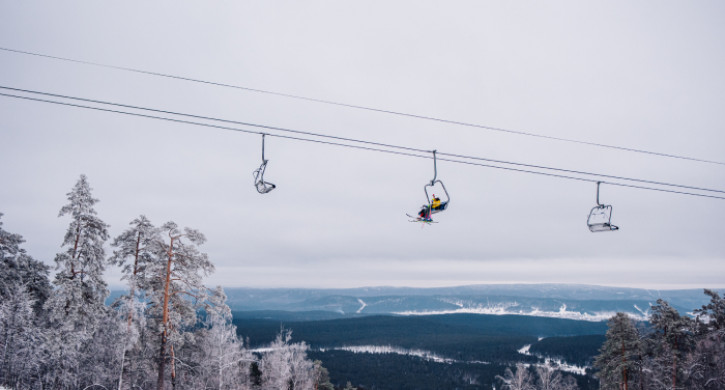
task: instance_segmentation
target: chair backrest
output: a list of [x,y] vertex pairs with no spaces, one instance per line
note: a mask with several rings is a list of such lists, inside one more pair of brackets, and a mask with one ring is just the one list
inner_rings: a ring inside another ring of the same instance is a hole
[[441,199],[441,205],[438,210],[441,211],[446,208],[450,201],[450,197],[447,190],[445,186],[441,180],[434,180],[424,186],[424,190],[426,198],[426,200],[431,207],[432,205],[431,198],[431,194],[428,189],[431,188],[432,190],[436,183],[439,183],[445,195],[445,199]]
[[611,225],[612,207],[611,205],[597,205],[591,209],[587,222],[587,224],[591,232],[598,232],[618,230],[619,229],[617,226]]
[[277,187],[272,183],[264,181],[264,174],[268,160],[263,160],[263,161],[259,168],[253,172],[255,182],[255,186],[257,190],[260,194],[264,194],[270,192]]

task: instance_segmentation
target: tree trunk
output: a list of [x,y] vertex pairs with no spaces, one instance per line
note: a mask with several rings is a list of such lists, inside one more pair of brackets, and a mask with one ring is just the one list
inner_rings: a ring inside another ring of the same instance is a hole
[[628,390],[628,378],[626,364],[626,352],[624,342],[622,342],[622,359],[623,365],[622,369],[623,381],[624,390]]
[[[136,278],[138,271],[138,262],[140,247],[141,234],[139,231],[135,251],[134,263],[133,272],[133,277],[131,285],[129,297],[134,300],[135,294]],[[128,330],[130,331],[131,326],[133,318],[133,310],[130,309],[128,317]]]
[[219,368],[218,372],[219,380],[219,385],[218,390],[222,390],[223,384],[223,373],[222,369],[223,369],[222,363],[222,358],[220,355],[219,362]]
[[2,372],[0,372],[0,378],[2,378],[6,379],[4,374],[3,373],[7,374],[10,371],[5,369],[6,363],[8,359],[7,358],[7,353],[8,345],[10,338],[10,333],[6,328],[6,332],[4,344],[4,349],[3,354],[2,365],[0,365],[0,368],[2,368]]
[[165,331],[162,331],[161,344],[159,355],[159,368],[157,384],[157,390],[163,390],[164,384],[165,359],[166,337]]
[[[132,303],[135,296],[136,277],[138,269],[138,261],[140,246],[141,234],[139,231],[136,245],[134,263],[133,273],[133,277],[130,289],[129,297]],[[126,350],[127,345],[124,345],[122,354],[121,359],[121,372],[119,376],[119,383],[118,390],[122,390],[123,377],[123,373],[125,358]],[[127,325],[127,331],[129,338],[133,318],[134,310],[133,305],[129,311]]]
[[120,369],[119,380],[118,390],[122,390],[123,382],[123,375],[125,358],[126,350],[125,345],[122,350],[121,361],[121,365]]
[[673,349],[672,348],[673,360],[673,364],[672,371],[673,369],[672,376],[672,390],[676,389],[676,383],[677,365],[677,361],[676,350],[678,349],[678,345],[676,335],[674,341],[675,345]]
[[77,251],[78,246],[81,232],[80,226],[81,227],[80,223],[79,222],[76,232],[76,237],[73,250],[73,253],[71,257],[71,279],[75,279],[75,263]]
[[163,390],[164,382],[165,360],[166,348],[168,333],[168,329],[169,313],[168,309],[169,299],[169,291],[171,279],[171,267],[173,259],[173,249],[174,237],[171,237],[169,248],[167,252],[168,258],[166,270],[166,274],[164,292],[164,300],[162,310],[162,322],[161,345],[159,356],[159,370],[157,384],[157,390]]
[[644,384],[643,369],[642,367],[644,363],[641,355],[639,355],[638,359],[638,363],[639,367],[638,368],[638,379],[640,386],[640,390],[644,390]]
[[175,360],[175,354],[173,345],[174,344],[170,345],[170,362],[172,389],[176,390],[176,381]]

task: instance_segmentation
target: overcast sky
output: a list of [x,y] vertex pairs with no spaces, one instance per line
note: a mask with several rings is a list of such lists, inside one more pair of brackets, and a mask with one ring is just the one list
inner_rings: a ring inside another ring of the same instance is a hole
[[[202,231],[209,241],[203,246],[218,270],[207,279],[209,285],[270,287],[447,286],[477,283],[578,283],[653,288],[725,287],[725,200],[603,185],[600,200],[615,207],[612,222],[622,230],[595,234],[588,231],[585,218],[595,204],[596,184],[440,161],[437,174],[450,192],[451,206],[430,225],[410,223],[405,213],[415,213],[425,201],[423,186],[433,178],[433,160],[267,137],[265,156],[269,161],[265,177],[279,187],[265,196],[255,192],[252,173],[261,163],[261,136],[16,99],[0,96],[0,210],[4,229],[24,236],[29,254],[52,265],[70,219],[56,217],[80,174],[86,174],[99,202],[96,209],[115,238],[141,213],[158,225],[170,220]],[[381,109],[544,135],[725,162],[725,3],[718,1],[505,2],[495,1],[366,1],[102,2],[0,1],[0,47]],[[0,86],[41,91],[449,153],[725,190],[725,165],[676,159],[436,122],[8,52],[0,50]],[[118,271],[110,269],[108,281],[117,286]]]

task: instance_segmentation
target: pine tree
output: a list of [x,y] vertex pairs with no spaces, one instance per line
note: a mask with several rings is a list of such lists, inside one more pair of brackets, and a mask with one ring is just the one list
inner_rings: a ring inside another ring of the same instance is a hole
[[633,320],[623,313],[618,313],[608,321],[609,328],[606,334],[606,341],[600,349],[600,353],[596,358],[594,365],[599,371],[600,385],[602,390],[613,389],[628,389],[630,383],[638,368],[641,345],[638,333]]
[[[110,258],[110,262],[122,267],[122,279],[127,281],[130,291],[118,298],[113,304],[125,324],[123,342],[123,350],[121,354],[121,367],[118,388],[122,390],[124,383],[124,375],[133,375],[135,378],[129,378],[132,382],[140,375],[149,374],[141,369],[142,364],[139,360],[143,359],[140,348],[135,348],[146,323],[145,318],[146,305],[144,297],[146,291],[150,290],[148,270],[154,263],[158,263],[158,255],[161,238],[158,231],[146,217],[142,215],[130,223],[131,227],[115,238],[111,245],[116,249]],[[127,356],[130,352],[128,358],[130,367],[125,367]]]
[[62,208],[58,216],[71,215],[71,220],[62,245],[66,250],[57,255],[55,260],[59,271],[54,281],[57,290],[48,303],[55,320],[60,320],[66,324],[71,324],[76,328],[87,328],[95,323],[96,318],[94,316],[103,305],[108,293],[107,286],[102,276],[107,263],[104,253],[103,245],[108,238],[107,225],[98,217],[93,207],[98,200],[92,197],[91,190],[85,175],[81,175],[73,190],[67,194],[69,203]]
[[243,385],[246,386],[249,378],[246,373],[249,369],[250,363],[254,361],[252,354],[243,348],[243,344],[236,335],[236,327],[231,323],[232,317],[230,308],[226,303],[226,296],[221,286],[218,286],[209,298],[205,310],[204,326],[195,333],[195,341],[197,345],[198,355],[193,359],[201,365],[198,375],[207,388],[221,389],[236,389]]
[[141,215],[130,223],[131,227],[115,238],[111,245],[117,248],[109,259],[111,263],[122,267],[122,279],[127,281],[129,288],[129,293],[120,297],[116,304],[127,317],[128,326],[131,327],[142,300],[139,294],[143,294],[148,288],[148,278],[146,272],[150,265],[157,261],[158,246],[161,240],[158,230],[153,225],[145,216]]
[[175,349],[183,345],[185,331],[197,322],[197,311],[205,300],[206,290],[202,283],[202,277],[213,271],[213,266],[206,254],[199,251],[197,247],[205,242],[205,237],[198,231],[186,227],[182,232],[174,222],[167,222],[161,228],[169,240],[158,246],[158,257],[165,260],[155,264],[152,271],[155,281],[150,284],[153,289],[151,299],[158,323],[160,341],[159,346],[157,390],[164,390],[167,358],[169,363],[172,388],[176,386]]
[[677,389],[679,383],[683,381],[683,374],[679,365],[685,358],[694,345],[693,323],[689,318],[682,316],[664,300],[658,299],[657,304],[651,307],[650,323],[654,331],[648,339],[649,348],[656,357],[650,361],[651,381],[666,389]]
[[[52,290],[48,277],[49,267],[28,255],[21,245],[25,241],[20,235],[7,232],[2,228],[3,222],[0,220],[0,300],[5,300],[17,292],[16,287],[22,285],[34,301],[34,309],[38,313]],[[4,215],[0,212],[0,219]]]
[[98,325],[109,312],[104,303],[109,291],[102,275],[107,263],[104,254],[103,245],[108,238],[107,225],[97,216],[94,206],[99,201],[91,196],[91,190],[85,175],[81,176],[71,192],[67,194],[69,203],[61,208],[59,217],[70,215],[71,221],[62,243],[63,252],[57,254],[55,261],[59,270],[53,282],[56,288],[53,295],[45,302],[45,307],[48,312],[51,330],[46,346],[52,369],[49,373],[54,386],[69,388],[81,386],[81,364],[84,359],[83,353],[88,352],[87,347],[96,332]]
[[[0,220],[0,384],[4,384],[17,388],[29,388],[33,379],[39,378],[44,359],[41,348],[45,341],[46,333],[41,324],[42,307],[51,290],[48,274],[48,267],[29,256],[21,246],[24,240],[20,235],[7,232],[3,228]],[[0,213],[0,219],[4,214]]]
[[0,384],[5,384],[17,389],[36,387],[31,384],[33,380],[38,378],[44,359],[41,348],[45,340],[45,330],[38,325],[34,309],[35,300],[30,292],[22,285],[13,285],[0,302],[0,350],[2,354],[0,358]]
[[695,310],[697,327],[698,340],[693,355],[691,367],[695,368],[695,380],[699,388],[706,389],[725,389],[725,301],[717,292],[705,289],[704,293],[710,297],[710,302]]
[[313,373],[315,390],[334,390],[334,387],[330,381],[329,373],[327,368],[323,367],[321,360],[316,360],[313,362],[314,368],[314,375]]

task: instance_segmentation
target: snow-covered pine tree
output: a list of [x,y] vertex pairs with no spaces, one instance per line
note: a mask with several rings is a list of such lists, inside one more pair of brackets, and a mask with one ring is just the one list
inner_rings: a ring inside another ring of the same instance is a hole
[[28,255],[25,250],[20,245],[25,241],[21,235],[15,234],[5,231],[2,227],[3,223],[1,219],[4,213],[0,213],[0,300],[5,300],[17,291],[14,287],[22,285],[28,292],[35,302],[34,309],[38,312],[50,294],[52,289],[48,277],[49,271],[49,267]]
[[121,296],[114,304],[123,314],[127,320],[128,327],[131,327],[138,311],[142,310],[145,305],[140,298],[149,287],[146,272],[150,265],[157,261],[158,248],[161,238],[159,232],[145,216],[141,215],[130,223],[131,227],[115,238],[111,245],[116,248],[109,260],[112,264],[120,266],[123,275],[121,279],[127,281],[129,288],[129,293]]
[[[16,388],[29,388],[35,386],[41,375],[40,370],[43,365],[42,347],[46,335],[42,325],[42,306],[51,291],[47,266],[29,256],[20,246],[24,241],[22,236],[5,231],[0,220],[0,383]],[[0,212],[0,219],[4,216]]]
[[601,390],[627,390],[632,379],[638,371],[640,357],[641,344],[638,332],[633,320],[624,313],[619,312],[608,321],[608,328],[605,342],[600,349],[600,353],[596,358],[594,365],[599,371],[600,386]]
[[103,246],[108,238],[107,226],[98,216],[93,206],[99,201],[92,197],[91,190],[85,175],[81,175],[73,190],[67,194],[69,203],[61,208],[59,216],[70,215],[71,219],[62,246],[66,250],[57,254],[55,260],[59,271],[53,283],[57,288],[47,305],[52,313],[53,319],[76,329],[87,329],[92,327],[97,318],[96,314],[105,307],[104,302],[108,294],[107,286],[102,276],[107,264]]
[[715,291],[707,289],[703,292],[711,298],[709,303],[694,311],[697,315],[696,319],[698,340],[689,363],[693,373],[692,378],[695,383],[688,384],[694,389],[725,389],[725,300]]
[[194,333],[194,347],[183,349],[184,357],[177,355],[180,361],[188,361],[198,365],[193,379],[198,382],[195,388],[205,388],[221,390],[249,389],[250,383],[249,373],[250,365],[255,359],[251,352],[245,349],[242,341],[237,337],[236,328],[231,322],[232,318],[231,311],[226,302],[226,296],[221,286],[218,286],[209,297],[205,306],[203,326]]
[[159,348],[157,390],[163,390],[165,385],[166,365],[168,359],[172,387],[176,387],[175,349],[183,345],[185,332],[197,323],[197,312],[206,297],[206,289],[202,283],[202,277],[212,272],[214,268],[207,255],[199,251],[197,247],[205,242],[203,234],[195,230],[186,228],[182,231],[175,222],[168,222],[161,227],[162,234],[168,236],[168,240],[158,247],[160,252],[156,255],[164,261],[155,264],[153,271],[156,282],[151,284],[154,289],[150,298],[156,320],[160,320],[158,326],[160,343]]
[[0,302],[0,350],[2,354],[0,358],[0,383],[17,389],[32,388],[38,388],[44,360],[41,348],[45,341],[46,331],[39,325],[34,309],[35,299],[24,285],[17,284],[10,287]]
[[660,388],[667,389],[678,389],[678,384],[685,381],[680,365],[688,353],[694,346],[694,329],[692,319],[682,316],[664,300],[658,299],[657,304],[651,307],[651,315],[649,321],[654,332],[648,338],[649,349],[654,357],[648,363],[648,380]]
[[109,292],[102,276],[107,263],[103,246],[108,237],[107,226],[98,216],[93,206],[99,201],[91,195],[91,188],[85,175],[81,176],[71,192],[67,194],[69,203],[61,208],[59,217],[69,215],[71,220],[62,244],[63,251],[57,254],[55,260],[59,270],[53,282],[55,290],[45,303],[45,307],[48,312],[51,330],[49,340],[47,344],[50,368],[48,374],[54,386],[61,388],[74,388],[81,387],[84,353],[89,352],[87,348],[95,333],[98,325],[109,314],[104,302]]
[[146,320],[145,316],[146,306],[145,294],[152,289],[147,272],[154,264],[159,262],[158,254],[160,245],[162,240],[159,232],[145,216],[141,215],[130,223],[131,227],[115,238],[111,245],[115,248],[109,262],[122,267],[122,279],[127,281],[129,288],[128,293],[119,297],[113,304],[124,323],[123,332],[121,360],[118,389],[124,388],[124,377],[129,375],[130,386],[136,385],[140,377],[148,376],[147,366],[142,361],[145,357],[142,349],[136,344],[145,328]]

